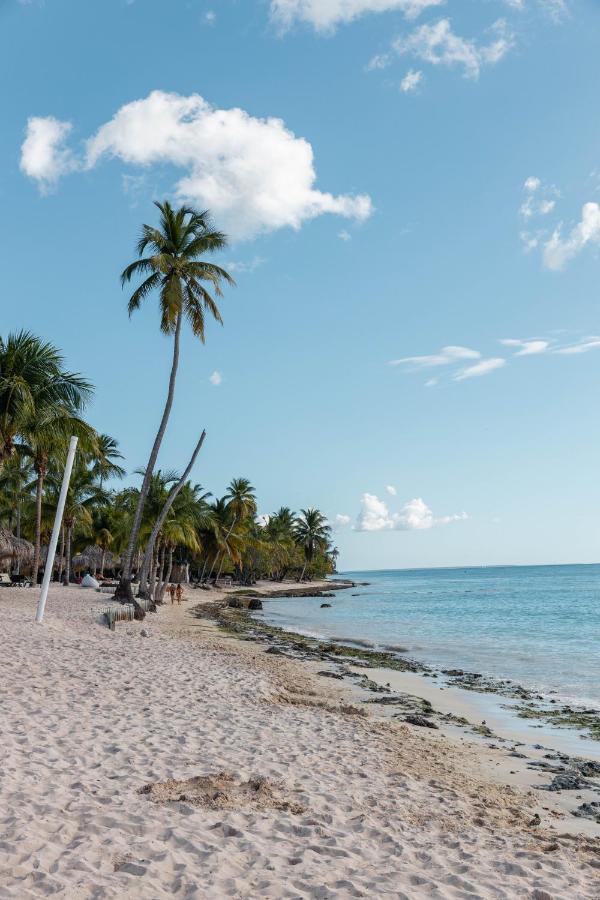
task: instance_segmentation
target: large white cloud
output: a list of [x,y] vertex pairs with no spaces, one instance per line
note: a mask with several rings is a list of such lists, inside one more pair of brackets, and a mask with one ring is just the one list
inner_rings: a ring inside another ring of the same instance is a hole
[[61,121],[53,117],[31,117],[27,124],[26,136],[21,149],[21,170],[30,177],[38,181],[42,191],[46,191],[56,184],[57,180],[77,166],[70,149],[65,144],[72,127],[70,123]]
[[361,505],[355,528],[358,531],[368,532],[388,530],[399,530],[403,531],[424,530],[468,518],[466,513],[455,515],[436,517],[424,501],[420,498],[416,498],[406,503],[402,508],[400,512],[394,513],[389,510],[385,502],[375,495],[368,493],[363,493],[361,500]]
[[333,31],[338,25],[350,22],[369,13],[381,13],[391,11],[401,11],[409,19],[416,18],[424,9],[442,5],[446,0],[271,0],[271,16],[276,25],[284,30],[289,29],[296,21],[312,25],[318,31]]
[[[175,184],[176,196],[211,210],[220,226],[234,238],[246,238],[283,227],[299,228],[305,222],[326,213],[334,214],[361,221],[369,217],[374,207],[368,195],[337,195],[317,190],[313,148],[307,140],[295,136],[280,118],[255,118],[240,108],[216,109],[199,95],[184,96],[155,90],[147,97],[125,105],[87,141],[80,164],[90,170],[104,158],[116,158],[127,164],[143,167],[161,164],[170,164],[186,172]],[[22,169],[41,184],[54,182],[68,170],[60,143],[67,134],[69,123],[59,123],[60,131],[50,129],[54,119],[37,119],[34,134],[29,134],[23,146]],[[55,141],[40,142],[41,123],[45,123]],[[41,163],[32,164],[32,143],[37,146]],[[43,154],[39,149],[39,143],[51,150]]]

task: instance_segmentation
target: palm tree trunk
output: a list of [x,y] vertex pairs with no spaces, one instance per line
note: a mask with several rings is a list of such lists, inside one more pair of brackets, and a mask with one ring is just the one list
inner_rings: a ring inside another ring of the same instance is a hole
[[[21,539],[21,500],[20,495],[17,501],[16,520],[16,535],[17,539]],[[16,564],[15,571],[17,575],[20,575],[20,558],[18,555],[16,559]]]
[[[156,539],[176,498],[185,484],[194,465],[198,455],[206,437],[206,432],[204,429],[186,468],[179,481],[172,487],[161,511],[155,523],[151,534],[147,544],[144,559],[142,565],[142,577],[143,577],[150,563]],[[143,590],[142,578],[140,582],[140,590]]]
[[165,577],[162,581],[156,599],[156,604],[162,604],[166,587],[170,581],[173,567],[173,549],[170,545],[167,562],[167,568]]
[[71,565],[71,556],[72,534],[72,527],[69,523],[66,527],[66,556],[65,563],[64,582],[67,587],[70,583]]
[[35,586],[37,583],[40,563],[41,547],[41,528],[42,506],[44,475],[44,470],[40,467],[37,474],[36,491],[35,534],[34,557],[33,561],[32,580]]
[[104,570],[106,554],[106,549],[102,548],[100,564],[100,577],[104,579]]
[[58,573],[58,579],[59,583],[62,582],[63,567],[64,563],[65,543],[65,528],[64,523],[61,527],[61,536],[60,555]]
[[167,398],[159,428],[156,436],[145,472],[132,527],[129,543],[123,561],[123,570],[120,582],[115,594],[115,598],[125,602],[133,603],[135,610],[135,618],[140,620],[144,618],[145,614],[141,607],[135,602],[131,586],[132,564],[134,554],[137,544],[143,513],[159,451],[163,440],[172,407],[179,359],[182,313],[178,313],[174,335],[173,356]]

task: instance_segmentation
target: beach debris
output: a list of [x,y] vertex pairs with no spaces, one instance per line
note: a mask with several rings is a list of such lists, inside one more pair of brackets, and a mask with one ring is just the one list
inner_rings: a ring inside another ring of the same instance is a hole
[[331,604],[329,603],[322,603],[320,606],[321,609],[326,608],[331,608]]
[[142,628],[140,632],[140,636],[146,638],[150,636],[150,635],[149,631],[145,628]]
[[530,827],[536,827],[540,825],[541,823],[541,817],[536,813],[533,817],[528,823],[529,828]]
[[404,721],[410,724],[420,727],[424,727],[432,729],[438,730],[438,726],[434,722],[422,715],[412,714],[404,717]]
[[600,802],[593,801],[582,803],[576,810],[572,811],[574,816],[580,818],[585,818],[590,819],[600,824]]
[[317,674],[318,676],[336,679],[343,680],[344,676],[343,674],[336,672],[322,670],[324,671],[318,671]]
[[563,773],[555,775],[550,785],[540,785],[538,789],[555,792],[566,790],[580,790],[592,787],[591,783],[575,774]]
[[228,772],[221,772],[214,774],[196,776],[183,780],[169,779],[163,782],[148,783],[137,792],[145,796],[154,803],[161,804],[177,802],[185,802],[198,807],[215,810],[250,808],[257,810],[272,809],[300,814],[306,811],[304,806],[287,798],[283,787],[263,776],[254,776],[245,781]]

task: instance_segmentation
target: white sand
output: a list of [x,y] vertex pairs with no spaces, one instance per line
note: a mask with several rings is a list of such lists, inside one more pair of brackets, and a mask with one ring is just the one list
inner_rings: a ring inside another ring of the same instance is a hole
[[[260,647],[220,637],[208,624],[190,618],[191,603],[163,610],[142,624],[118,624],[115,634],[99,624],[89,607],[105,605],[89,590],[52,587],[44,626],[33,623],[37,592],[15,589],[0,590],[0,736],[0,897],[28,898],[54,894],[68,898],[321,898],[380,897],[497,898],[600,898],[600,846],[593,840],[558,837],[542,823],[541,830],[526,826],[537,798],[484,777],[477,749],[455,745],[441,734],[334,710],[341,690],[309,675],[307,667],[264,653]],[[136,791],[148,782],[221,772],[243,777],[266,776],[281,786],[282,796],[306,808],[306,812],[201,809],[182,801],[161,807]]]

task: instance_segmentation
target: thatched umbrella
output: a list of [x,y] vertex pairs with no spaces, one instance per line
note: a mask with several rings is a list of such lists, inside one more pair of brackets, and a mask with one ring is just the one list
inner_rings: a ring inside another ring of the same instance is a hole
[[101,547],[94,545],[90,545],[83,550],[83,552],[73,557],[72,564],[74,569],[79,569],[88,568],[92,570],[98,571],[104,563],[104,568],[111,569],[115,567],[119,562],[119,557],[115,556],[112,552],[107,550],[103,552]]
[[12,533],[0,526],[0,562],[8,560],[13,561],[17,559],[22,562],[32,561],[33,557],[34,547],[31,543],[23,539],[15,537]]

